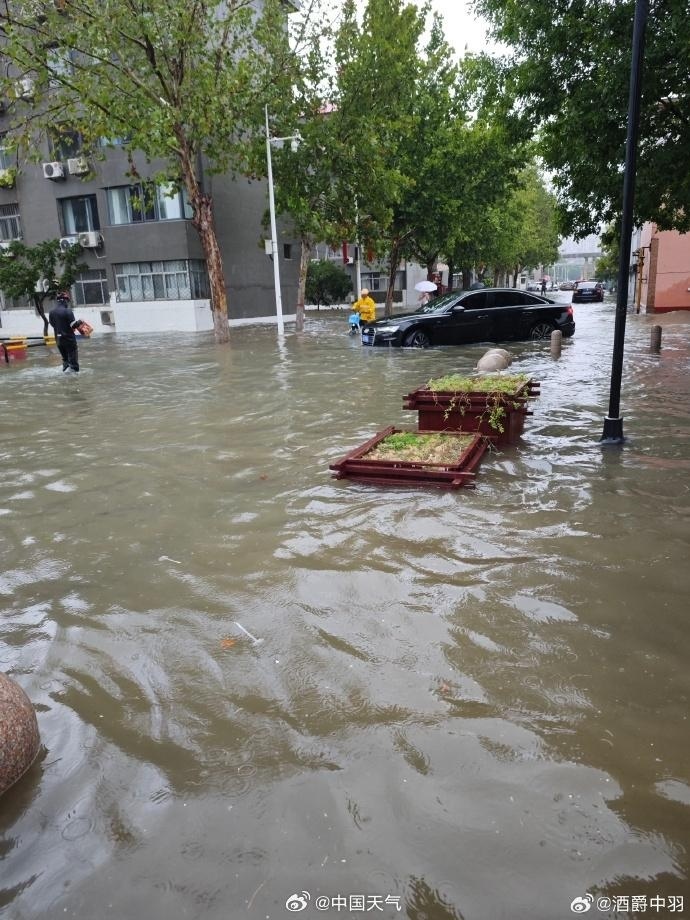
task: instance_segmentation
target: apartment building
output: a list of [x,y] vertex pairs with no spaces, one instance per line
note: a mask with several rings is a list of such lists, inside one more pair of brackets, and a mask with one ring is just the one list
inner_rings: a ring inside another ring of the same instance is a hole
[[[134,182],[126,175],[132,170],[123,146],[111,137],[92,155],[86,155],[78,134],[64,130],[43,142],[38,163],[23,163],[18,171],[7,131],[9,117],[0,104],[0,258],[7,257],[7,245],[18,238],[30,246],[47,239],[60,239],[61,247],[78,246],[86,267],[72,288],[75,307],[97,332],[203,331],[212,329],[208,281],[203,252],[184,191],[153,185],[150,180],[161,164],[147,164],[144,157],[133,156],[139,178]],[[275,322],[274,268],[262,242],[269,233],[263,223],[268,198],[266,182],[206,174],[203,178],[205,190],[212,196],[218,238],[223,261],[231,325],[240,322]],[[289,235],[288,223],[278,227],[281,288],[286,317],[294,313],[299,265],[299,243]],[[42,332],[42,324],[29,304],[10,301],[0,293],[0,334],[32,335]],[[24,101],[31,103],[31,86],[28,80],[24,89]],[[298,10],[296,0],[285,5]]]

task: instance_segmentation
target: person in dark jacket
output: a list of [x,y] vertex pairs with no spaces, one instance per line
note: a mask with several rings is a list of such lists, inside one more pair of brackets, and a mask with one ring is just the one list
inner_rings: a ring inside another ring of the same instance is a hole
[[70,306],[70,294],[66,291],[62,291],[56,295],[56,305],[49,313],[49,323],[54,329],[57,345],[63,361],[63,371],[79,372],[78,351],[76,336],[74,330],[74,326],[77,321]]

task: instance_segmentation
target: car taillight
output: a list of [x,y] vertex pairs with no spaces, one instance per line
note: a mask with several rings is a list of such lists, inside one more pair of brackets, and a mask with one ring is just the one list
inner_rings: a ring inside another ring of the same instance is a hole
[[566,308],[566,314],[572,317],[574,314],[573,306],[571,305]]

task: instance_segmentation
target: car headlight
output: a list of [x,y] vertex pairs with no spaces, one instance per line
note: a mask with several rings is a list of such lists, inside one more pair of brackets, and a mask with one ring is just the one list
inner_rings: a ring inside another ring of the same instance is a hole
[[397,325],[388,325],[384,326],[379,326],[377,329],[378,332],[394,333],[398,331],[400,327]]

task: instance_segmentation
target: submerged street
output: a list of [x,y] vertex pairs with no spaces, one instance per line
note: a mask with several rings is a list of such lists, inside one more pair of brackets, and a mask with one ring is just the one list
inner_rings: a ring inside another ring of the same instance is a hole
[[[36,706],[44,750],[26,776],[0,800],[1,913],[12,920],[102,917],[155,920],[362,916],[440,920],[555,920],[572,916],[575,898],[644,897],[648,916],[669,916],[670,898],[689,897],[690,781],[688,633],[690,486],[690,317],[629,315],[621,406],[627,442],[623,448],[598,445],[609,396],[614,306],[609,303],[575,305],[576,333],[555,362],[546,341],[511,343],[512,368],[542,382],[520,445],[485,456],[474,490],[381,489],[331,479],[328,465],[386,425],[415,426],[416,414],[402,410],[402,396],[435,375],[470,372],[488,346],[419,350],[366,349],[347,335],[347,313],[309,313],[304,335],[250,327],[233,330],[231,347],[216,346],[206,335],[102,336],[80,343],[81,375],[64,380],[56,357],[32,349],[28,359],[0,369],[0,668],[24,689]],[[648,350],[652,323],[664,325],[661,354]]]

